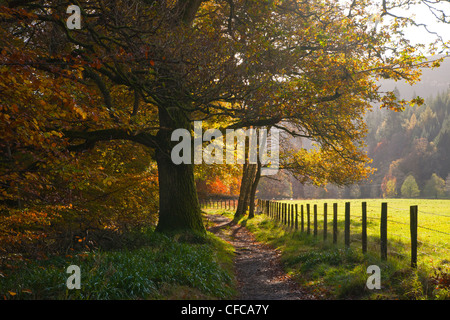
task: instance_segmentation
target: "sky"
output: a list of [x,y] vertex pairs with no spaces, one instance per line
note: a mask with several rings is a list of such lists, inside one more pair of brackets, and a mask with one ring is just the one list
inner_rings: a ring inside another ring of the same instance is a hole
[[[429,26],[429,30],[437,32],[442,36],[445,41],[450,41],[450,22],[449,24],[438,22],[436,18],[424,4],[420,4],[413,7],[409,10],[401,11],[397,10],[396,13],[402,14],[404,16],[411,16],[413,13],[415,16],[415,20],[420,23],[424,23]],[[429,34],[424,28],[412,27],[405,30],[405,33],[410,40],[415,43],[428,43],[432,40],[434,36]],[[441,3],[439,7],[445,12],[450,15],[450,2],[446,1]]]
[[[429,8],[420,0],[410,0],[412,1],[419,2],[419,4],[412,5],[407,9],[391,9],[390,12],[398,16],[415,18],[413,19],[418,23],[423,23],[427,25],[429,30],[434,32],[438,32],[441,37],[446,41],[450,41],[450,23],[446,24],[447,23],[438,22],[436,17],[431,13]],[[426,31],[423,27],[410,27],[404,30],[406,37],[414,44],[427,44],[435,41],[435,36]],[[445,13],[450,16],[450,0],[425,0],[429,2],[440,2],[432,5]],[[379,14],[382,6],[382,0],[373,0],[375,4],[375,12]],[[347,7],[355,0],[337,0]],[[394,2],[394,0],[387,0],[388,6]],[[403,0],[405,3],[407,0]]]

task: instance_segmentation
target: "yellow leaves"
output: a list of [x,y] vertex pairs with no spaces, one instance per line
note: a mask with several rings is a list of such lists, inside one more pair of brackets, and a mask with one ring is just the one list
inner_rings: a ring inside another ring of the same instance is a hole
[[63,134],[60,132],[59,132],[52,130],[50,133],[55,136],[61,138],[63,137]]
[[112,176],[109,176],[104,179],[103,179],[102,183],[106,186],[110,186],[118,180],[116,178]]
[[76,114],[80,115],[84,121],[87,117],[87,114],[81,107],[75,106],[73,108]]
[[18,105],[14,103],[10,105],[10,111],[14,113],[18,113],[19,109]]

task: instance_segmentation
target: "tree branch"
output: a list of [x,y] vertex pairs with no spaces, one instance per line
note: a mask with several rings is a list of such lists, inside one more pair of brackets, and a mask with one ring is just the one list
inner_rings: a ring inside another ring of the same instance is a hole
[[133,135],[129,133],[124,129],[102,129],[104,130],[88,131],[63,131],[63,133],[67,138],[72,139],[77,139],[84,140],[84,142],[76,145],[72,145],[68,147],[69,151],[79,152],[87,150],[93,148],[97,142],[103,141],[120,140],[126,140],[135,142],[151,148],[155,148],[159,146],[158,145],[156,137],[146,132],[138,133],[140,134]]

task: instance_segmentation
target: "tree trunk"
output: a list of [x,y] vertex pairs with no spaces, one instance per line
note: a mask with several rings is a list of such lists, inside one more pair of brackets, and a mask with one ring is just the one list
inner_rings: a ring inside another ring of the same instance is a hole
[[255,199],[256,191],[261,175],[261,171],[262,165],[260,161],[260,153],[263,148],[265,148],[267,142],[265,137],[264,139],[257,138],[260,145],[256,147],[258,148],[257,163],[249,165],[251,168],[251,177],[248,189],[247,195],[249,206],[249,214],[248,218],[253,218],[255,209]]
[[257,162],[255,175],[251,186],[250,193],[249,197],[250,197],[249,215],[249,219],[254,217],[255,205],[255,201],[256,191],[261,175],[261,164],[258,158],[258,162]]
[[247,181],[248,179],[247,186],[245,191],[244,200],[244,216],[248,208],[249,209],[250,209],[251,203],[250,204],[251,198],[251,191],[256,172],[256,165],[254,164],[249,164]]
[[252,200],[254,206],[254,194],[252,197],[252,191],[256,176],[257,176],[257,165],[253,164],[245,163],[244,166],[243,173],[242,177],[237,209],[235,213],[235,218],[238,218],[246,214],[247,209],[251,210],[252,204]]
[[166,154],[160,154],[163,152],[158,152],[156,157],[157,159],[159,183],[159,219],[156,231],[163,232],[192,231],[205,232],[198,200],[194,178],[192,164],[185,164],[175,165]]
[[158,170],[159,186],[159,220],[155,231],[162,232],[168,232],[191,231],[205,233],[206,231],[202,219],[194,177],[194,170],[192,162],[189,165],[184,163],[176,165],[171,158],[171,153],[173,146],[177,143],[171,141],[171,135],[174,129],[185,129],[190,130],[190,123],[187,116],[179,109],[160,108],[159,117],[161,128],[157,135],[158,146],[155,153]]
[[245,215],[247,207],[246,206],[246,201],[248,198],[246,197],[248,193],[250,180],[249,174],[250,172],[250,164],[246,161],[243,166],[243,171],[239,195],[237,208],[235,214],[234,218],[238,218],[244,215]]
[[[192,231],[205,234],[206,230],[203,223],[194,177],[193,161],[189,164],[183,164],[175,165],[171,158],[171,151],[174,145],[171,139],[171,132],[176,129],[191,129],[190,115],[175,105],[186,103],[183,97],[187,96],[179,77],[184,71],[178,72],[174,70],[160,70],[163,79],[161,88],[165,88],[159,92],[164,105],[159,105],[159,124],[161,128],[157,134],[158,146],[155,153],[158,168],[160,204],[159,220],[156,231],[163,232]],[[203,0],[188,0],[186,1],[178,1],[175,11],[180,13],[179,19],[173,22],[177,25],[180,24],[191,25]]]

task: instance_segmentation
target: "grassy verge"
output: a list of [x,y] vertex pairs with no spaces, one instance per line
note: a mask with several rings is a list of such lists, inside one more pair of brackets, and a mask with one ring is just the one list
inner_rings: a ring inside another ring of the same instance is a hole
[[[347,248],[342,245],[334,245],[330,239],[324,242],[321,237],[317,237],[288,229],[263,215],[258,215],[252,219],[242,218],[239,222],[247,227],[250,231],[254,233],[258,241],[264,242],[281,251],[281,258],[287,272],[303,286],[318,297],[324,299],[450,299],[450,281],[449,266],[444,259],[440,267],[434,264],[422,263],[415,269],[410,268],[408,259],[400,255],[391,257],[386,261],[380,260],[379,253],[370,250],[363,255],[360,249],[353,247]],[[380,267],[381,273],[381,289],[369,290],[366,285],[367,279],[372,274],[366,273],[369,265],[376,265]]]
[[[178,236],[170,237],[147,230],[130,236],[130,246],[118,250],[106,251],[84,252],[37,261],[20,261],[13,264],[5,264],[0,271],[0,297],[7,299],[93,299],[97,300],[110,299],[224,299],[231,298],[235,293],[235,286],[232,268],[232,256],[233,248],[227,243],[209,233],[204,237],[193,238]],[[65,284],[70,275],[66,271],[69,265],[78,265],[81,271],[81,289],[69,290]]]
[[410,205],[418,205],[418,262],[437,266],[445,260],[450,262],[450,200],[404,199],[355,199],[351,200],[319,199],[317,200],[295,201],[285,201],[290,204],[298,204],[299,216],[302,204],[306,218],[306,204],[310,204],[311,216],[311,224],[313,217],[313,207],[317,204],[318,232],[320,238],[323,233],[323,221],[324,203],[328,205],[328,216],[327,223],[329,237],[332,231],[333,209],[333,203],[338,204],[338,229],[341,236],[343,236],[345,203],[349,202],[351,207],[350,220],[351,226],[350,230],[352,247],[361,247],[362,213],[361,204],[364,200],[367,204],[367,232],[369,249],[375,252],[379,249],[381,203],[386,201],[388,209],[387,233],[388,239],[388,256],[401,256],[408,260],[410,256]]

